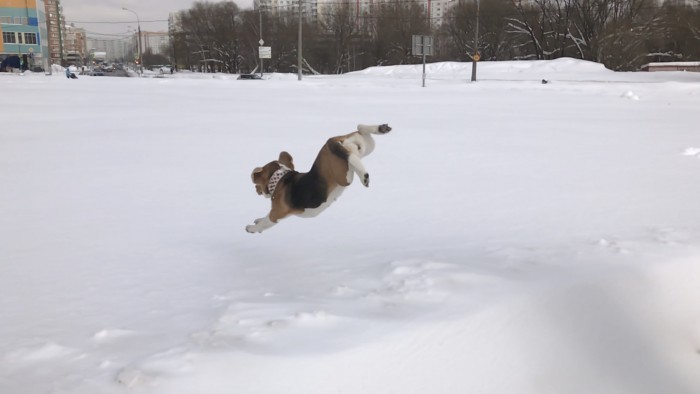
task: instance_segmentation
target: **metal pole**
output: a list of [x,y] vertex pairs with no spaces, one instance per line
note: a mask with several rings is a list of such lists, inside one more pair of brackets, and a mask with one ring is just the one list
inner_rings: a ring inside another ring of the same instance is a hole
[[141,34],[140,19],[137,13],[134,11],[130,9],[124,7],[121,9],[131,12],[135,15],[137,19],[138,33],[138,52],[137,50],[140,74],[143,75],[143,62],[141,58],[142,57],[142,53]]
[[425,47],[423,47],[423,64],[422,83],[422,87],[425,87],[426,71],[426,60]]
[[477,62],[476,55],[478,55],[479,37],[480,2],[480,0],[475,1],[477,5],[476,18],[475,34],[474,43],[474,52],[473,57],[472,68],[471,81],[474,82],[476,81],[477,66]]
[[302,79],[302,0],[299,0],[298,6],[299,10],[298,31],[298,80],[301,81]]
[[[260,0],[258,0],[259,21],[259,33],[260,39],[259,43],[261,47],[264,43],[262,36],[262,9],[261,5]],[[260,58],[260,75],[262,79],[263,73],[263,64],[264,60],[263,58],[259,56]]]

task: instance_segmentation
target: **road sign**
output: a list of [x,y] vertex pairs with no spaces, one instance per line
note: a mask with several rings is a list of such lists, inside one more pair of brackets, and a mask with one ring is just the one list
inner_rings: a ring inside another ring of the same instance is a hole
[[260,38],[259,43],[260,46],[264,45],[264,41],[265,40],[261,39]]
[[417,35],[413,35],[412,55],[417,56],[433,56],[433,37],[429,36]]
[[415,56],[423,56],[423,62],[422,85],[425,88],[426,70],[426,56],[433,56],[433,38],[430,36],[416,35],[412,35],[412,54]]
[[259,58],[264,59],[270,59],[271,57],[271,47],[266,47],[260,46],[259,49]]
[[480,56],[478,53],[473,56],[473,60],[478,62],[479,60],[480,62]]

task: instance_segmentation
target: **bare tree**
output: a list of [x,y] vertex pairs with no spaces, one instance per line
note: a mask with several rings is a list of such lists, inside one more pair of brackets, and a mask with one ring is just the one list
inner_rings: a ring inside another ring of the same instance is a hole
[[644,48],[649,35],[653,30],[655,18],[654,13],[653,0],[534,0],[526,3],[521,0],[511,0],[519,16],[511,19],[508,27],[509,32],[520,38],[520,47],[526,50],[521,58],[550,59],[567,56],[604,63],[611,69],[635,69],[644,56]]
[[[651,0],[481,0],[478,52],[484,60],[535,59],[552,59],[565,56],[600,62],[615,70],[635,70],[648,61],[700,58],[700,10],[692,7],[681,7]],[[433,32],[426,10],[427,3],[412,1],[374,2],[364,14],[360,15],[355,3],[338,0],[327,13],[314,20],[303,20],[304,42],[303,67],[309,72],[338,73],[374,65],[410,64],[420,62],[411,53],[411,35],[436,33],[438,54],[430,60],[470,60],[470,54],[475,52],[476,0],[460,0],[447,14],[438,30]],[[234,72],[254,69],[259,65],[258,52],[261,16],[264,24],[266,46],[273,46],[273,57],[265,64],[270,71],[297,72],[298,16],[296,8],[260,14],[256,11],[240,11],[235,3],[226,1],[219,3],[199,2],[180,14],[180,25],[171,30],[172,54],[178,64]]]
[[[508,34],[506,29],[509,18],[515,17],[515,9],[510,0],[491,0],[481,2],[479,17],[480,21],[479,36],[479,52],[483,60],[509,60],[518,52],[513,50],[514,38]],[[476,0],[461,1],[448,12],[444,22],[439,31],[440,43],[440,58],[444,60],[452,60],[471,61],[471,54],[475,53],[474,43],[476,24]]]
[[372,40],[372,49],[375,65],[406,64],[417,62],[417,58],[411,56],[412,35],[421,34],[428,34],[430,30],[430,24],[424,8],[415,2],[390,2],[388,3],[378,3],[370,16],[365,16],[370,19],[369,27]]
[[655,22],[657,34],[648,41],[648,61],[691,60],[695,60],[700,59],[700,12],[697,8],[674,5],[666,5],[657,15]]
[[181,28],[183,32],[187,50],[200,59],[201,67],[207,71],[220,70],[232,73],[238,72],[240,60],[238,37],[238,6],[232,1],[218,3],[198,2],[193,4],[192,8],[181,13]]
[[353,40],[357,35],[359,30],[359,22],[357,16],[350,3],[345,2],[329,7],[325,15],[321,15],[319,26],[321,29],[322,35],[326,38],[323,42],[326,49],[326,56],[320,55],[326,58],[327,68],[330,72],[338,74],[349,70],[350,51]]
[[565,56],[575,56],[583,58],[581,44],[576,29],[572,29],[575,9],[577,0],[535,0],[523,4],[522,0],[511,0],[519,16],[509,20],[508,32],[519,37],[522,48],[530,47],[532,50],[524,56],[525,58],[550,59]]
[[606,20],[596,34],[596,39],[591,43],[588,59],[605,64],[609,68],[616,70],[636,70],[646,61],[647,53],[646,49],[649,38],[655,36],[659,31],[657,22],[658,18],[658,11],[653,5],[653,0],[610,0],[607,5],[609,12]]

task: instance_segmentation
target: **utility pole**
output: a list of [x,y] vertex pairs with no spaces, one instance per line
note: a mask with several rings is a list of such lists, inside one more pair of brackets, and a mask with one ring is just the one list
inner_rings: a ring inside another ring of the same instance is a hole
[[299,16],[298,25],[298,80],[301,81],[302,79],[302,0],[299,0],[298,7]]
[[[259,35],[260,39],[259,42],[260,46],[264,45],[264,43],[262,35],[262,7],[261,0],[258,0],[259,23]],[[264,62],[263,58],[259,56],[260,60],[260,75],[262,79],[263,73],[263,67]]]
[[59,53],[60,65],[62,66],[64,65],[63,44],[63,39],[62,22],[60,2],[59,0],[56,0],[55,4],[56,8],[57,21],[58,29],[59,49]]
[[174,31],[172,32],[171,45],[173,57],[173,61],[171,65],[171,70],[173,70],[177,68],[178,61],[177,60],[177,33]]
[[478,51],[479,43],[479,30],[480,8],[480,0],[477,0],[476,3],[477,7],[476,14],[475,37],[474,40],[474,53],[472,57],[473,61],[472,64],[472,68],[471,81],[474,82],[476,81],[477,65],[478,60],[479,62],[480,56]]
[[140,74],[143,75],[143,66],[142,55],[141,34],[140,19],[137,13],[134,11],[130,9],[123,7],[122,9],[126,11],[132,12],[136,17],[137,18],[138,32],[138,61],[140,68]]
[[140,72],[143,77],[143,63],[142,54],[141,33],[140,21],[136,21],[138,22],[138,44],[139,48],[138,52],[140,71]]

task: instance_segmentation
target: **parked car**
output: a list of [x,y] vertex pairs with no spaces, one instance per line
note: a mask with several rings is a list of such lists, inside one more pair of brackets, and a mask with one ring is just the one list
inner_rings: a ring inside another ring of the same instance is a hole
[[236,79],[241,80],[258,80],[262,79],[260,75],[258,74],[242,74]]
[[152,65],[151,67],[150,65],[150,70],[161,74],[170,74],[171,72],[171,66],[169,65]]

